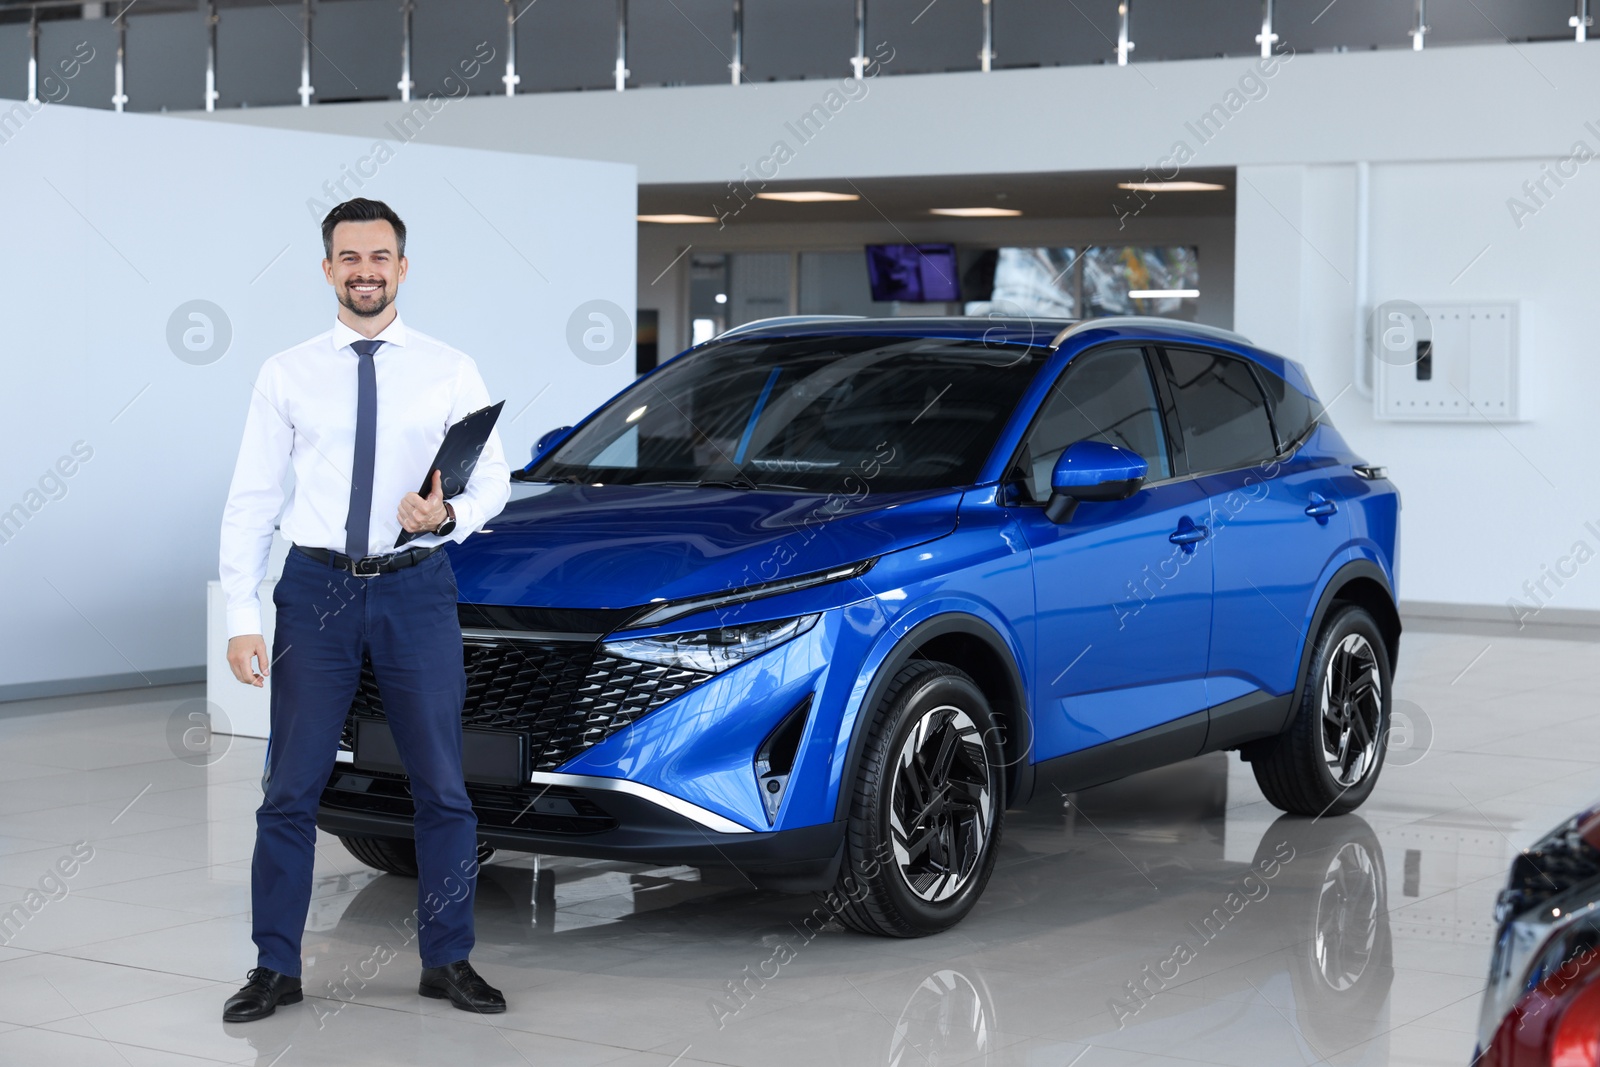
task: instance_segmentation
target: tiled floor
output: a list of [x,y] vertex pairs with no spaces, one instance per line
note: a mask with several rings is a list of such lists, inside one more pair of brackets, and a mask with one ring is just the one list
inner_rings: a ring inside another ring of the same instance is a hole
[[[254,961],[248,922],[248,868],[263,743],[241,739],[207,766],[174,759],[167,735],[186,689],[9,706],[0,722],[0,900],[21,904],[0,916],[0,1063],[78,1065],[567,1064],[899,1065],[1004,1064],[1051,1067],[1139,1064],[1468,1064],[1491,932],[1491,903],[1512,853],[1600,793],[1600,731],[1594,730],[1600,644],[1409,632],[1397,689],[1414,729],[1360,814],[1316,821],[1277,817],[1238,760],[1217,755],[1010,814],[998,868],[977,911],[955,931],[919,941],[879,941],[832,928],[808,940],[799,924],[811,900],[750,892],[694,871],[503,855],[484,868],[479,889],[477,966],[510,997],[509,1013],[485,1020],[415,996],[417,957],[397,926],[414,907],[414,883],[364,869],[333,840],[321,846],[306,955],[307,1001],[254,1025],[222,1025],[219,1008]],[[398,950],[392,964],[368,965],[382,950]]]

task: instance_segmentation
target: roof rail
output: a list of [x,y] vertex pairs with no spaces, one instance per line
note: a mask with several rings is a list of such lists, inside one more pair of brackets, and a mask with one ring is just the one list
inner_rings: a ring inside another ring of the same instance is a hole
[[713,340],[718,340],[765,327],[845,320],[860,320],[866,317],[857,315],[813,314],[769,317],[748,322],[731,328],[716,336]]
[[1056,335],[1050,346],[1054,350],[1070,337],[1087,329],[1103,327],[1112,328],[1162,328],[1188,330],[1215,339],[1233,343],[1254,346],[1250,339],[1234,331],[1204,324],[1156,316],[1108,316],[1077,321]]

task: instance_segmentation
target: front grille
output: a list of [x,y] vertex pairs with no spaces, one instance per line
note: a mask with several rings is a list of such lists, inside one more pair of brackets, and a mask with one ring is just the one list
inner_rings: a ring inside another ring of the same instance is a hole
[[1523,914],[1586,881],[1600,878],[1600,851],[1586,841],[1579,830],[1577,818],[1517,856],[1512,865],[1507,888],[1501,892],[1497,901],[1497,917],[1501,920]]
[[[464,648],[467,688],[463,712],[463,726],[522,732],[529,737],[531,771],[551,771],[709,678],[709,673],[626,660],[602,654],[594,642],[469,639]],[[359,688],[345,724],[341,747],[352,748],[355,716],[384,718],[379,684],[369,663],[363,665]]]

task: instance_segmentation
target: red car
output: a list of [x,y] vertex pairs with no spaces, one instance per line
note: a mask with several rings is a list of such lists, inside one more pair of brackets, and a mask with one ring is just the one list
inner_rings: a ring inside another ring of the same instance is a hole
[[1474,1067],[1600,1067],[1600,808],[1598,804],[1568,820],[1518,857],[1496,905],[1497,934],[1479,1027],[1479,1048]]

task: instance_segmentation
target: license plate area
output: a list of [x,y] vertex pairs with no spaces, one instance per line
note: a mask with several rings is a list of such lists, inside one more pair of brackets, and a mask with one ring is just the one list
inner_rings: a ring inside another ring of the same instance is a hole
[[[517,786],[525,783],[527,762],[527,738],[525,734],[494,730],[464,728],[462,742],[462,768],[466,782],[488,785]],[[358,718],[355,723],[354,765],[360,768],[397,774],[406,774],[392,731],[385,720]]]

